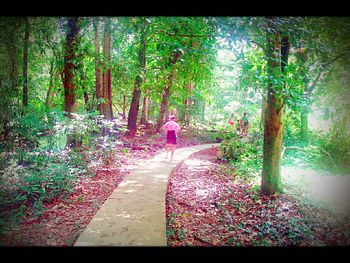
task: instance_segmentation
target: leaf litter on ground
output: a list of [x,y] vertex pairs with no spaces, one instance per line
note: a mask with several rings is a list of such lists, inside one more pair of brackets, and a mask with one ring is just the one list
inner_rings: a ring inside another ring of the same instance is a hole
[[350,245],[349,221],[343,222],[336,221],[333,215],[324,210],[315,207],[302,205],[290,195],[286,194],[271,196],[264,196],[257,189],[256,185],[240,180],[234,180],[231,173],[226,173],[228,165],[219,159],[220,153],[218,147],[197,152],[189,157],[170,177],[167,192],[166,202],[167,224],[167,241],[169,246],[346,246]]
[[[104,161],[101,151],[94,151],[86,154],[89,162],[89,166],[94,176],[83,176],[75,186],[73,191],[67,196],[58,197],[44,204],[43,211],[39,216],[33,216],[37,211],[33,208],[31,212],[26,214],[21,220],[19,224],[1,225],[0,245],[5,246],[73,246],[75,242],[102,205],[127,174],[137,167],[138,161],[143,160],[150,159],[164,149],[164,143],[165,139],[163,135],[151,136],[144,134],[133,138],[121,137],[122,143],[113,145],[113,158],[107,162]],[[200,143],[190,138],[180,138],[178,145],[180,147],[186,147]]]

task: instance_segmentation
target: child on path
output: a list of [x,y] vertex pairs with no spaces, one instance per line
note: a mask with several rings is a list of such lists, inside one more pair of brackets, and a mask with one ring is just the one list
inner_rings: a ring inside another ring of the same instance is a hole
[[168,157],[169,151],[171,152],[171,160],[173,159],[173,155],[176,148],[176,141],[177,135],[180,129],[179,125],[175,122],[176,117],[173,115],[169,117],[169,121],[164,124],[163,128],[166,132],[166,151],[167,151],[165,159],[169,158]]

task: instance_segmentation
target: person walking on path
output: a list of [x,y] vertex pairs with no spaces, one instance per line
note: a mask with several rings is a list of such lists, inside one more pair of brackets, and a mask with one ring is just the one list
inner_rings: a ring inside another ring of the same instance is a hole
[[165,159],[169,158],[168,157],[169,152],[171,152],[171,156],[170,160],[174,159],[173,158],[174,152],[176,148],[176,143],[177,135],[180,129],[179,125],[175,122],[176,117],[173,115],[169,117],[169,121],[164,124],[163,128],[166,132],[166,155]]

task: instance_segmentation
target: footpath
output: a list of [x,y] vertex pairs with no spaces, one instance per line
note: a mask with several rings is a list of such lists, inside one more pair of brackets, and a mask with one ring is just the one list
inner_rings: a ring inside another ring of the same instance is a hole
[[141,162],[136,169],[126,176],[102,206],[79,237],[74,246],[167,246],[166,231],[166,193],[169,176],[174,168],[182,161],[194,153],[201,150],[219,146],[219,144],[203,144],[195,146],[176,150],[172,161],[168,160],[165,160],[165,152],[158,154],[152,159]]

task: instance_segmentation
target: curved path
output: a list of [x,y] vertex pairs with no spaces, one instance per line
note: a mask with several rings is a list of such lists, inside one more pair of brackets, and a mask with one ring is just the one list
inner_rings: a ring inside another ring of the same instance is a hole
[[205,149],[218,146],[220,144],[205,144],[176,150],[172,161],[165,160],[165,152],[157,155],[152,159],[141,162],[137,168],[122,181],[102,206],[79,237],[74,246],[167,246],[166,231],[166,219],[165,202],[168,179],[171,172],[179,163],[189,157],[193,153]]

